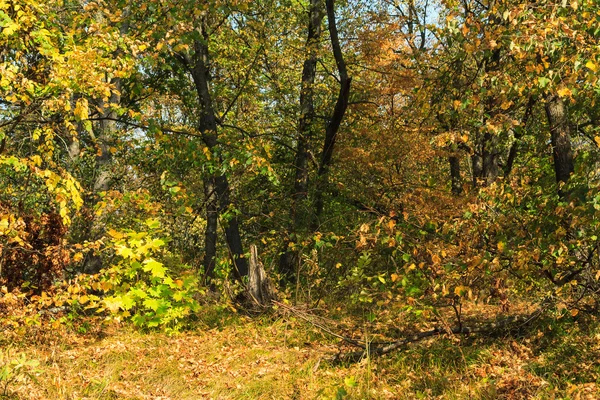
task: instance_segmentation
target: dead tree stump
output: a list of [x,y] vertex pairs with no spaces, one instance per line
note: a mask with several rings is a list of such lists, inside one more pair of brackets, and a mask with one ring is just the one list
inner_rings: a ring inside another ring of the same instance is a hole
[[250,245],[250,251],[249,274],[249,279],[247,287],[248,296],[251,302],[262,307],[270,307],[272,302],[276,297],[273,284],[265,272],[263,264],[259,260],[256,245]]

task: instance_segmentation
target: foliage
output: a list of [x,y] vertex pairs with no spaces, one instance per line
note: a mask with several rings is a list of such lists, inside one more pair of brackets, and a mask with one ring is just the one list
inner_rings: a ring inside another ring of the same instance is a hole
[[[484,323],[539,310],[537,317],[566,336],[578,330],[578,318],[594,318],[600,311],[600,51],[600,5],[595,0],[516,0],[289,1],[209,0],[144,1],[0,0],[0,269],[2,329],[9,341],[66,326],[85,335],[100,318],[171,333],[192,327],[205,303],[222,296],[210,319],[236,309],[249,280],[247,248],[257,245],[265,271],[277,278],[286,302],[324,316],[355,320],[339,327],[360,343],[392,341],[417,331],[458,332],[468,323]],[[554,396],[541,380],[567,391],[564,384],[546,375],[520,346],[478,354],[476,344],[462,356],[453,345],[460,340],[448,333],[449,342],[440,341],[429,366],[400,357],[395,361],[423,376],[397,384],[420,398],[442,396],[458,375],[444,375],[441,360],[461,364],[480,397],[500,397],[506,392],[535,396],[517,377],[498,378],[500,364],[512,365],[508,353],[519,353],[541,396]],[[367,362],[366,369],[336,376],[313,393],[333,397],[368,397],[375,376]],[[96,378],[89,393],[103,393],[105,382]],[[573,351],[562,342],[555,353]],[[482,360],[492,360],[493,368],[484,369]]]
[[144,328],[161,328],[168,332],[174,332],[184,326],[190,314],[199,310],[197,295],[201,294],[198,288],[197,278],[184,272],[180,274],[170,266],[157,260],[167,260],[167,254],[162,250],[166,242],[153,236],[158,232],[159,222],[155,220],[146,220],[148,232],[137,232],[130,230],[124,232],[108,231],[112,239],[111,246],[115,253],[116,259],[111,266],[101,272],[97,286],[106,293],[101,302],[101,307],[98,311],[107,310],[114,319],[129,319],[137,326]]
[[40,372],[37,367],[40,365],[39,361],[35,359],[29,359],[25,353],[17,355],[9,348],[8,348],[0,352],[0,386],[2,389],[0,396],[8,396],[9,392],[9,387],[15,384],[22,383],[29,379],[35,380],[35,375]]

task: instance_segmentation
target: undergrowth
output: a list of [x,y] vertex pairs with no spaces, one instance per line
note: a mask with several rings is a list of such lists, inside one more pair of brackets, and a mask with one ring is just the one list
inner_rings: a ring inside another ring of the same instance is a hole
[[[173,335],[135,330],[127,324],[104,324],[100,330],[82,332],[78,327],[65,325],[42,338],[32,336],[20,342],[18,357],[40,363],[29,374],[33,379],[12,380],[6,398],[33,399],[364,399],[595,399],[600,397],[600,367],[596,361],[600,351],[600,325],[596,317],[586,316],[539,319],[525,331],[509,332],[495,337],[480,335],[435,337],[405,347],[382,357],[368,357],[357,363],[337,364],[330,361],[341,351],[352,350],[318,327],[296,316],[278,311],[259,317],[246,316],[224,307],[205,307],[191,329]],[[332,323],[337,323],[358,338],[369,340],[369,327],[358,318],[336,315]]]

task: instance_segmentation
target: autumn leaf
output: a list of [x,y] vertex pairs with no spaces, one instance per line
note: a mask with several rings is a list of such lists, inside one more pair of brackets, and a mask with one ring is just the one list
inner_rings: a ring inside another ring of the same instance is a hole
[[589,68],[591,71],[596,72],[598,71],[598,67],[592,60],[588,60],[586,64],[585,64],[587,68]]
[[146,272],[150,272],[153,277],[161,278],[165,277],[166,268],[163,265],[163,264],[155,260],[151,259],[144,261],[144,265],[143,270]]

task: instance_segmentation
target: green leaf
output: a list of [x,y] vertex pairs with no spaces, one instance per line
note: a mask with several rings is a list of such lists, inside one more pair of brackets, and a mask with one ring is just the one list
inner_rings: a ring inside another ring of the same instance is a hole
[[160,305],[160,301],[157,299],[149,298],[144,300],[144,306],[151,309],[156,312],[159,309]]
[[356,387],[357,385],[357,383],[354,376],[351,376],[344,379],[344,381],[345,385],[349,387]]
[[152,229],[156,229],[160,227],[160,221],[156,219],[147,219],[145,222],[145,223],[148,227]]
[[538,77],[538,85],[540,88],[544,88],[550,83],[550,79],[549,79],[545,77]]
[[121,300],[122,304],[121,308],[124,310],[129,310],[135,306],[135,301],[133,297],[131,295],[127,294],[122,296],[121,295]]
[[161,278],[165,277],[166,268],[162,265],[164,264],[152,259],[148,259],[144,264],[144,268],[143,268],[145,272],[150,272],[153,277]]
[[119,309],[123,307],[123,302],[121,298],[119,297],[112,296],[110,297],[106,297],[103,301],[104,306],[110,311],[114,313],[118,312]]

